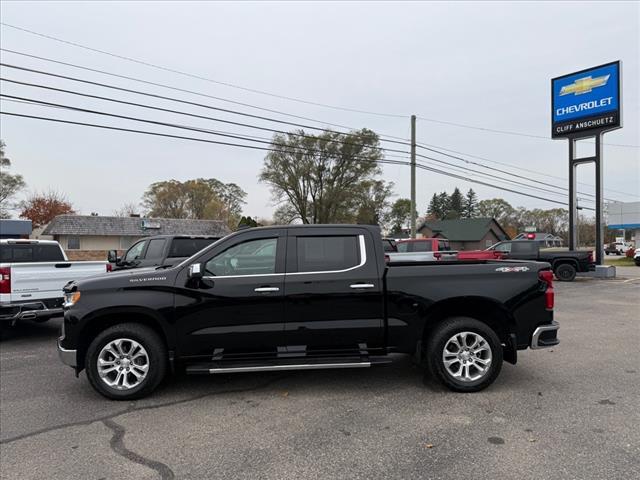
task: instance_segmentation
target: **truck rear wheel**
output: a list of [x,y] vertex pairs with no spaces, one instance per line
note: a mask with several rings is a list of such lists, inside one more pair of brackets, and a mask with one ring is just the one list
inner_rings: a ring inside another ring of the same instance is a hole
[[434,378],[438,380],[449,389],[460,392],[473,392],[481,390],[489,386],[497,377],[501,369],[503,361],[503,352],[501,343],[496,333],[487,325],[475,319],[466,317],[458,317],[448,319],[438,325],[428,338],[426,345],[426,357],[428,370]]
[[573,281],[576,276],[576,269],[573,265],[565,263],[566,264],[561,264],[556,267],[554,271],[555,275],[559,281]]
[[158,386],[165,376],[167,368],[167,354],[165,346],[157,333],[147,326],[133,323],[126,323],[113,326],[100,333],[91,343],[87,351],[85,364],[89,381],[94,389],[107,398],[117,400],[129,400],[141,398],[151,393]]

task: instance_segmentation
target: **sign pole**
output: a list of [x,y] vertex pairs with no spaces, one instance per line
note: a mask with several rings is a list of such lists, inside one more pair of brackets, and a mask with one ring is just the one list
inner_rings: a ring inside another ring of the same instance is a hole
[[595,172],[596,180],[595,184],[596,206],[595,218],[596,228],[596,265],[603,265],[604,243],[604,234],[603,230],[604,226],[603,217],[603,182],[602,141],[603,133],[598,133],[595,138],[596,145],[595,148]]
[[577,165],[575,162],[575,141],[573,138],[569,138],[569,207],[569,250],[577,250],[577,234],[576,221],[577,192],[576,183]]

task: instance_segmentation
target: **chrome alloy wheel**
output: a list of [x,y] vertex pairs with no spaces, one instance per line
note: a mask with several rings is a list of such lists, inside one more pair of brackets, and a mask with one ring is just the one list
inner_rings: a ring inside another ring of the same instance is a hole
[[112,388],[119,390],[128,390],[136,387],[144,380],[147,375],[149,367],[149,357],[147,352],[143,346],[134,340],[123,338],[119,338],[108,342],[103,348],[98,355],[97,364],[97,369],[100,377],[105,384]]
[[447,341],[444,348],[442,357],[445,368],[450,375],[457,380],[464,382],[471,382],[479,380],[488,373],[491,365],[492,357],[491,348],[487,340],[477,333],[465,331],[456,334]]

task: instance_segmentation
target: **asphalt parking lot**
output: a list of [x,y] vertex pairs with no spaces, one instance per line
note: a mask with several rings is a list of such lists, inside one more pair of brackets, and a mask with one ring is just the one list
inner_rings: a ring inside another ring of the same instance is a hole
[[0,345],[0,477],[10,479],[108,479],[315,478],[552,479],[640,479],[640,268],[628,267],[614,280],[579,279],[572,283],[556,283],[556,317],[561,323],[560,346],[549,350],[520,352],[518,366],[506,365],[495,384],[483,392],[465,395],[448,392],[431,382],[407,359],[400,357],[390,366],[361,370],[239,374],[220,377],[175,377],[149,399],[128,403],[106,401],[91,389],[83,374],[78,378],[58,361],[55,345],[59,319],[43,324],[25,323]]

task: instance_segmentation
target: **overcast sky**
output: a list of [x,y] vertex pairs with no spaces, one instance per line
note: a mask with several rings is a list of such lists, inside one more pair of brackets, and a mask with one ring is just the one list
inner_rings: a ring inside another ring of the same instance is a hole
[[[522,170],[510,170],[526,177],[567,186],[567,141],[550,139],[550,78],[618,59],[623,61],[623,128],[605,136],[604,148],[605,197],[626,201],[638,200],[640,189],[640,105],[639,91],[640,13],[639,2],[472,2],[468,3],[330,2],[235,3],[193,2],[1,2],[2,22],[117,54],[221,82],[323,104],[398,115],[414,114],[436,120],[545,137],[541,138],[502,134],[426,121],[417,122],[417,141],[555,176],[547,177]],[[23,174],[31,191],[54,188],[66,194],[79,212],[108,215],[125,203],[138,202],[148,184],[159,180],[210,177],[236,183],[248,192],[245,214],[270,218],[273,208],[268,186],[257,182],[265,152],[2,116],[0,137],[4,140],[15,171]],[[353,113],[254,93],[146,66],[68,45],[3,26],[1,30],[1,47],[294,114],[354,128],[368,127],[381,134],[409,138],[409,118]],[[263,136],[269,133],[3,83],[3,93],[206,128]],[[115,78],[2,52],[2,62],[64,74],[252,113],[282,117],[220,101]],[[559,205],[419,170],[417,184],[419,213],[423,214],[434,191],[474,188],[481,199],[499,197],[526,207],[551,208]],[[188,132],[3,101],[2,110],[188,135]],[[1,76],[135,101],[142,97],[4,68]],[[384,178],[394,182],[397,196],[409,197],[409,167],[384,166]],[[141,98],[143,102],[241,121],[242,117],[224,115],[198,108]],[[579,181],[593,185],[593,169],[582,167]],[[513,189],[560,201],[564,198],[511,185]],[[500,169],[505,166],[471,157],[475,161]],[[280,128],[287,126],[255,121],[267,127]],[[593,192],[592,186],[581,185],[581,192]]]

